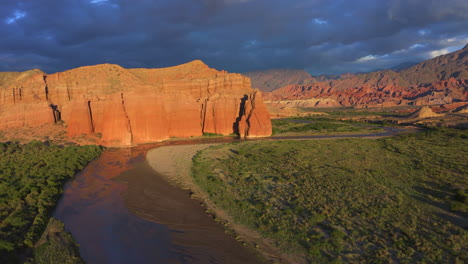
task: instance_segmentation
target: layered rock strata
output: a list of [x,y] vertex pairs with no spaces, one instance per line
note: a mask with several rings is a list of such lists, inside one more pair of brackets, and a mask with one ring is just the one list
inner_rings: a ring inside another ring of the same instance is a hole
[[393,84],[387,84],[379,86],[364,83],[356,84],[350,84],[348,88],[340,90],[332,85],[342,82],[353,82],[349,79],[325,83],[315,83],[311,85],[290,85],[265,94],[264,98],[268,101],[295,100],[308,100],[308,105],[305,107],[339,107],[343,106],[366,107],[387,107],[405,105],[431,105],[448,104],[458,102],[464,102],[468,101],[468,79],[460,80],[461,79],[450,78],[450,79],[422,85],[414,87],[406,87]]
[[[338,107],[343,106],[366,107],[381,107],[407,105],[436,105],[468,102],[468,44],[463,49],[422,62],[409,68],[398,71],[387,70],[362,74],[353,74],[343,75],[334,79],[325,79],[321,81],[310,83],[298,82],[294,84],[287,85],[264,94],[267,101],[308,100],[308,107]],[[257,73],[251,75],[254,84],[261,80],[258,76],[263,76]],[[278,75],[285,80],[289,80],[288,78]],[[274,80],[278,83],[282,80]],[[257,87],[262,89],[262,85]]]
[[177,66],[160,69],[125,69],[117,65],[106,64],[93,66],[88,66],[48,75],[38,70],[34,70],[21,73],[0,73],[0,130],[27,126],[34,127],[49,123],[63,123],[67,128],[67,132],[69,137],[94,134],[100,137],[100,144],[111,146],[131,145],[164,140],[174,137],[185,137],[200,136],[206,133],[227,135],[235,133],[242,137],[260,137],[272,135],[270,118],[259,92],[251,89],[250,79],[239,74],[234,74],[209,68],[200,60]]

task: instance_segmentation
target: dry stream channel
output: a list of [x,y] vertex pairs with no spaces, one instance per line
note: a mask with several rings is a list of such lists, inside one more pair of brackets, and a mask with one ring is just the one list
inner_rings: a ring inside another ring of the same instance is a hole
[[[54,217],[64,222],[66,228],[80,245],[80,254],[87,263],[255,263],[263,263],[254,250],[244,246],[225,232],[224,228],[207,214],[199,201],[191,199],[188,191],[177,188],[165,181],[163,177],[153,170],[145,159],[146,153],[150,150],[161,146],[221,143],[240,141],[232,138],[204,138],[191,140],[170,141],[127,148],[109,148],[97,159],[93,161],[69,183],[65,187],[65,191],[54,212]],[[260,140],[337,138],[348,137],[378,137],[395,135],[405,130],[400,128],[385,128],[385,132],[361,135],[282,137],[265,138]]]

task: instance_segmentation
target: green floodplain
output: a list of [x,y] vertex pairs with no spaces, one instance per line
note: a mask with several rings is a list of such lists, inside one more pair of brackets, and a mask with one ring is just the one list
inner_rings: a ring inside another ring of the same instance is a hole
[[[213,202],[228,212],[236,222],[258,231],[287,254],[298,256],[308,263],[463,263],[468,261],[468,154],[468,131],[455,129],[427,128],[422,132],[378,139],[346,139],[257,141],[217,145],[199,153],[194,157],[193,177]],[[294,132],[299,130],[308,131],[309,124],[289,125],[281,121],[274,121],[276,132],[289,133],[287,126]],[[323,129],[334,130],[354,129],[344,124],[331,123],[335,125],[324,125]]]
[[63,223],[54,219],[50,219],[50,215],[62,193],[64,184],[91,161],[100,155],[102,148],[98,146],[66,146],[56,145],[49,142],[34,141],[27,144],[21,144],[13,142],[0,143],[0,263],[82,263],[79,256],[78,247],[70,235],[64,231]]

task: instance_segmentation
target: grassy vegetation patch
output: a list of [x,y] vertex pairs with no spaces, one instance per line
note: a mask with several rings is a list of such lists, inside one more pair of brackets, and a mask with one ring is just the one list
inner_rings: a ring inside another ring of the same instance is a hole
[[352,107],[327,108],[303,108],[303,111],[308,112],[316,112],[327,113],[331,117],[348,117],[371,116],[376,115],[384,117],[388,117],[408,115],[404,111],[400,112],[395,111],[402,110],[406,110],[417,109],[417,107],[411,106],[401,106],[399,107],[377,108],[371,109],[373,108],[367,109],[356,109]]
[[24,253],[24,248],[32,248],[43,232],[49,220],[49,215],[63,191],[63,184],[70,179],[87,164],[92,160],[99,156],[102,150],[100,146],[62,146],[50,144],[49,142],[34,141],[28,144],[22,145],[14,142],[0,143],[0,263],[14,263],[19,261],[18,257]]
[[468,132],[445,129],[376,140],[354,139],[299,141],[247,142],[216,146],[201,152],[194,158],[193,174],[196,181],[209,195],[212,200],[227,211],[236,221],[261,232],[264,236],[274,240],[285,251],[303,256],[310,262],[381,263],[450,263],[468,261],[468,237],[466,212],[459,203],[466,205],[466,190],[468,185],[467,150],[466,141]]
[[219,137],[223,136],[222,134],[212,133],[203,133],[203,136],[206,137]]
[[365,125],[367,126],[357,126],[353,123],[333,120],[329,119],[311,117],[311,118],[280,119],[272,120],[273,135],[328,135],[351,134],[358,134],[371,133],[383,131],[381,127]]
[[74,264],[84,264],[84,261],[80,258],[79,249],[79,245],[74,240],[70,233],[65,231],[63,223],[55,218],[51,218],[45,231],[42,237],[38,243],[39,245],[34,249],[33,256],[33,261],[28,263],[41,264],[59,263]]

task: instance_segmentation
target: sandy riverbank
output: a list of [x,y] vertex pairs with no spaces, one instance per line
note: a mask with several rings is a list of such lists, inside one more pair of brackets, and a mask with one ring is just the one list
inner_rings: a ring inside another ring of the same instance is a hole
[[193,181],[191,175],[192,159],[198,152],[216,144],[204,144],[201,145],[164,146],[148,151],[146,158],[151,167],[159,174],[163,176],[168,182],[182,189],[189,189],[193,193],[192,198],[202,201],[210,212],[224,223],[226,228],[235,232],[236,240],[249,244],[258,250],[269,260],[275,263],[300,263],[301,261],[295,258],[294,259],[281,253],[277,248],[273,246],[271,242],[264,239],[256,232],[243,226],[235,224],[231,217],[223,210],[218,207],[212,202],[208,198],[207,194],[200,189]]
[[148,151],[146,158],[150,166],[156,171],[166,178],[171,183],[176,185],[184,189],[190,189],[194,191],[197,187],[193,182],[191,176],[192,159],[196,154],[197,152],[217,144],[198,144],[196,145],[163,146]]

